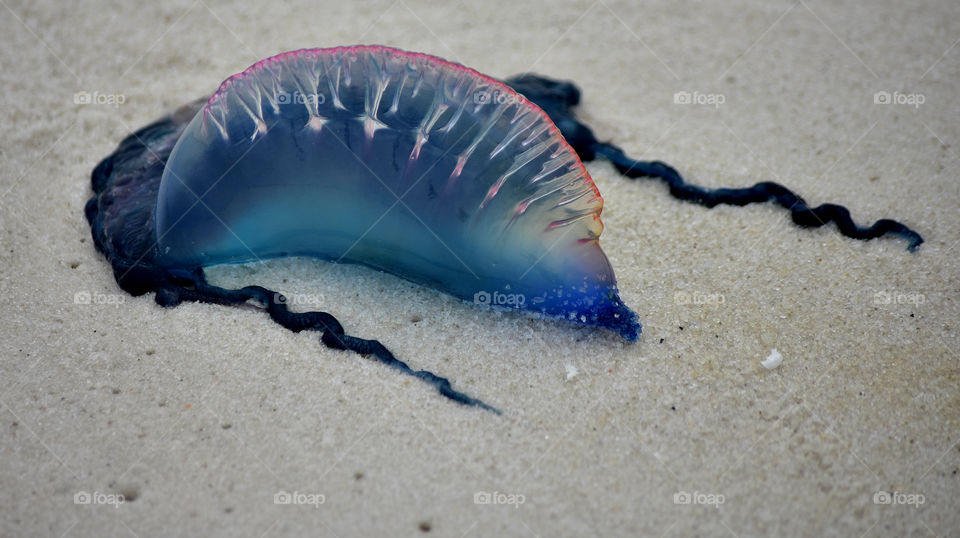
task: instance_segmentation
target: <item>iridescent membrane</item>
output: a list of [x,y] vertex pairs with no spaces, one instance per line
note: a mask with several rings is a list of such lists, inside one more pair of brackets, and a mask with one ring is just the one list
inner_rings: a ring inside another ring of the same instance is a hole
[[270,58],[227,80],[185,128],[167,162],[160,185],[156,213],[160,264],[169,268],[200,267],[288,256],[307,256],[366,265],[480,304],[531,310],[617,331],[626,340],[636,340],[640,329],[635,316],[619,299],[613,269],[599,246],[602,198],[577,156],[545,113],[505,85],[466,68],[427,55],[404,53],[380,46],[297,51]]

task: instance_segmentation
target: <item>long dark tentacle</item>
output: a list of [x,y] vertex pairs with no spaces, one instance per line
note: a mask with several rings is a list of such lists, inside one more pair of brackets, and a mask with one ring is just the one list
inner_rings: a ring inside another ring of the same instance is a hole
[[336,318],[325,312],[290,313],[283,295],[258,286],[251,286],[233,290],[212,286],[206,280],[201,270],[170,272],[156,265],[156,237],[154,227],[154,211],[162,174],[167,160],[184,127],[205,102],[205,97],[183,107],[171,115],[141,129],[124,140],[115,152],[103,160],[94,170],[91,178],[94,195],[84,208],[97,250],[104,254],[112,265],[119,286],[134,296],[156,291],[156,302],[164,306],[175,306],[185,301],[205,302],[228,305],[238,305],[253,300],[261,304],[274,321],[292,331],[313,330],[322,331],[321,341],[328,347],[374,357],[382,363],[431,384],[444,396],[463,405],[475,406],[500,414],[499,410],[481,401],[453,389],[449,380],[427,371],[416,371],[398,359],[377,340],[366,340],[347,335]]
[[908,241],[908,251],[914,251],[925,241],[917,232],[896,220],[882,219],[867,227],[858,226],[853,220],[848,209],[840,205],[827,203],[811,208],[803,198],[786,187],[775,182],[760,182],[750,187],[710,189],[687,183],[674,168],[660,161],[640,161],[628,157],[622,149],[610,143],[598,141],[591,129],[577,120],[573,109],[580,101],[580,91],[570,82],[558,81],[537,75],[526,74],[506,79],[506,83],[541,107],[551,118],[583,161],[589,161],[599,157],[609,160],[623,176],[630,178],[650,177],[662,180],[667,184],[672,196],[708,207],[724,204],[741,206],[753,203],[772,201],[790,211],[793,222],[802,227],[819,227],[834,221],[840,232],[847,237],[863,240],[873,239],[889,234],[901,236]]
[[418,378],[433,386],[444,396],[460,404],[478,407],[498,414],[502,412],[480,400],[453,389],[449,380],[425,370],[414,370],[404,362],[398,359],[379,341],[359,338],[345,334],[343,327],[335,317],[328,313],[319,311],[305,312],[291,312],[287,306],[286,298],[281,294],[259,286],[249,286],[239,289],[228,289],[210,285],[203,276],[201,271],[188,277],[181,277],[159,287],[156,296],[157,303],[163,306],[175,306],[184,301],[204,302],[228,305],[237,305],[253,300],[262,304],[269,315],[278,324],[294,332],[313,330],[322,332],[321,342],[328,347],[374,357],[381,362],[404,373]]

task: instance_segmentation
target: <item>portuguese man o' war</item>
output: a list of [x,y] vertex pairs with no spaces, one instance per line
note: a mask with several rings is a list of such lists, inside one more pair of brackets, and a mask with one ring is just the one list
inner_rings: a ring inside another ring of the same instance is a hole
[[626,177],[656,177],[667,182],[674,196],[706,205],[750,203],[771,200],[790,209],[797,224],[814,227],[834,220],[843,234],[864,240],[890,233],[907,237],[912,251],[923,239],[897,221],[883,219],[867,229],[855,225],[844,207],[828,204],[812,209],[797,195],[774,182],[743,189],[705,189],[687,184],[674,169],[662,163],[632,160],[614,145],[600,141],[572,115],[581,95],[573,84],[528,74],[501,81],[439,58],[377,45],[299,50],[268,58],[227,79],[209,99],[199,100],[128,136],[92,173],[93,196],[85,207],[96,248],[108,258],[119,286],[136,296],[153,291],[158,304],[171,307],[190,300],[235,305],[255,301],[278,323],[291,330],[320,330],[324,345],[370,356],[433,385],[441,394],[460,403],[500,411],[453,388],[449,380],[400,361],[378,341],[349,336],[336,318],[325,312],[290,312],[283,295],[255,285],[231,291],[208,283],[203,268],[287,256],[308,256],[335,262],[362,264],[479,304],[524,310],[614,331],[627,341],[636,341],[641,330],[636,314],[621,302],[613,269],[600,247],[602,197],[581,162],[604,156]]
[[156,218],[159,262],[168,268],[197,267],[289,256],[306,256],[367,265],[440,290],[465,300],[522,297],[515,306],[614,330],[629,341],[638,339],[636,316],[619,300],[613,270],[598,244],[602,199],[582,163],[546,115],[523,98],[502,99],[506,86],[466,68],[429,57],[382,48],[356,47],[330,50],[306,50],[268,58],[225,82],[184,129],[166,164],[158,191]]

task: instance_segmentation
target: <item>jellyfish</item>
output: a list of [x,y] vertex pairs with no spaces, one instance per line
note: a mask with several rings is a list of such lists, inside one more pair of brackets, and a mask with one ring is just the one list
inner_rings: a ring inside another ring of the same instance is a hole
[[433,56],[379,45],[297,50],[270,57],[227,79],[211,97],[194,101],[126,137],[92,172],[93,195],[84,208],[96,247],[110,263],[118,286],[135,296],[153,292],[158,305],[172,307],[187,301],[234,305],[253,304],[290,331],[317,331],[324,346],[369,356],[435,387],[443,397],[500,414],[497,408],[455,389],[447,378],[408,366],[377,340],[348,335],[340,321],[327,312],[292,312],[283,294],[256,285],[230,290],[209,283],[204,268],[291,256],[303,256],[370,267],[484,307],[523,311],[611,331],[626,341],[636,341],[642,330],[636,314],[621,301],[613,268],[600,246],[602,197],[582,162],[606,158],[627,178],[652,177],[665,181],[675,197],[708,206],[772,201],[789,209],[800,226],[820,226],[833,220],[844,235],[864,240],[891,234],[905,236],[912,251],[923,239],[901,223],[886,218],[865,229],[856,225],[845,208],[828,203],[811,209],[802,198],[779,184],[767,182],[743,189],[706,189],[686,183],[676,170],[664,163],[633,160],[614,144],[600,141],[573,114],[581,95],[574,84],[528,73],[501,81]]

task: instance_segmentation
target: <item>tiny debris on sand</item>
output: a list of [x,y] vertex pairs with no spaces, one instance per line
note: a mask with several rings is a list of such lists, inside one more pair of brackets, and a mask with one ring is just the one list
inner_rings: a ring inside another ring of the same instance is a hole
[[769,370],[776,369],[782,363],[783,359],[782,354],[773,348],[767,358],[760,363]]

